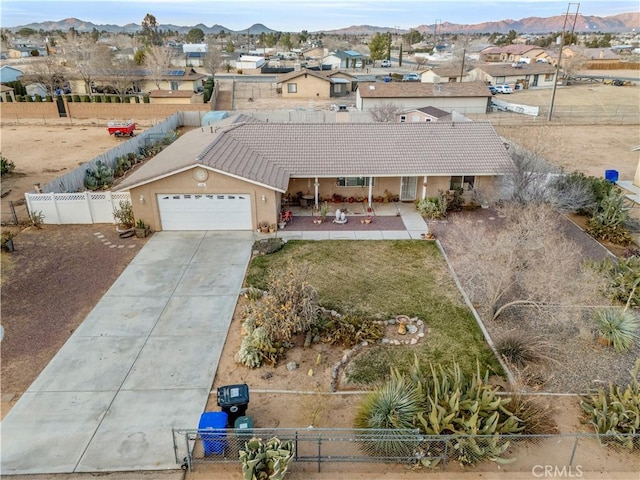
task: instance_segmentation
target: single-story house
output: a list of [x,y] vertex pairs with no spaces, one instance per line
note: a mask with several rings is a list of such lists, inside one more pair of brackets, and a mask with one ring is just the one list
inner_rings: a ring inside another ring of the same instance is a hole
[[[203,99],[192,91],[184,90],[152,90],[149,94],[150,103],[155,104],[184,104],[197,103],[197,98]],[[202,103],[202,99],[201,101],[198,103]]]
[[456,110],[464,114],[475,113],[489,113],[491,93],[483,82],[461,82],[436,84],[417,82],[365,82],[359,84],[356,94],[356,108],[363,111],[389,104],[395,105],[401,108],[420,108],[427,104],[446,111]]
[[322,61],[323,64],[327,64],[332,66],[332,69],[351,68],[355,68],[356,62],[359,60],[363,61],[364,57],[361,53],[354,51],[349,50],[347,51],[336,51],[331,53],[323,58]]
[[13,82],[18,80],[24,75],[23,71],[17,68],[7,65],[3,65],[5,66],[0,67],[0,83],[4,83]]
[[563,48],[562,55],[563,59],[573,58],[577,58],[584,61],[589,62],[610,63],[614,64],[620,61],[621,57],[613,51],[607,48],[588,48],[580,46],[571,45]]
[[329,78],[336,79],[341,79],[346,80],[347,84],[347,92],[351,92],[354,91],[357,84],[357,77],[346,72],[341,70],[329,70],[327,71],[323,71],[324,75]]
[[207,54],[206,52],[188,52],[179,54],[176,58],[172,60],[172,65],[182,67],[202,67],[204,63],[204,59]]
[[[208,76],[197,72],[193,69],[188,67],[166,71],[162,76],[159,85],[161,90],[173,90],[171,91],[182,90],[197,92],[202,91],[204,87],[204,81]],[[140,81],[140,89],[145,92],[159,89],[157,88],[155,80],[150,79],[147,75]]]
[[395,117],[397,123],[407,123],[441,121],[451,121],[452,118],[451,113],[431,106],[421,107],[423,108],[411,109],[406,109],[396,114]]
[[14,89],[5,85],[0,85],[0,101],[5,102],[10,101],[15,102],[15,96]]
[[444,83],[468,81],[468,72],[462,72],[461,68],[434,68],[421,72],[421,82],[430,83]]
[[34,82],[26,85],[25,84],[25,88],[27,95],[32,96],[32,97],[37,95],[44,98],[48,94],[47,89],[45,85],[39,82]]
[[498,47],[495,46],[486,48],[480,52],[480,61],[490,63],[490,62],[507,63],[516,63],[527,60],[535,62],[535,61],[539,56],[544,54],[544,48],[533,45],[519,45],[512,44]]
[[363,198],[369,203],[388,192],[408,202],[460,187],[478,192],[488,201],[498,199],[501,177],[513,170],[513,163],[500,137],[489,122],[373,123],[311,124],[263,123],[241,115],[218,123],[216,127],[190,130],[126,178],[115,190],[130,192],[135,217],[150,225],[153,230],[255,230],[260,222],[278,223],[283,205],[307,195],[316,206],[334,196]]
[[34,56],[38,56],[40,57],[49,55],[46,46],[34,45],[16,45],[8,48],[8,58],[25,58]]
[[493,85],[508,84],[515,88],[515,85],[521,85],[522,89],[535,88],[553,87],[556,72],[556,68],[550,64],[545,62],[526,64],[484,64],[476,67],[469,72],[469,76],[471,80],[484,82]]
[[350,90],[352,83],[347,79],[340,76],[331,77],[320,71],[303,69],[278,76],[276,80],[277,87],[283,98],[328,99],[347,95]]

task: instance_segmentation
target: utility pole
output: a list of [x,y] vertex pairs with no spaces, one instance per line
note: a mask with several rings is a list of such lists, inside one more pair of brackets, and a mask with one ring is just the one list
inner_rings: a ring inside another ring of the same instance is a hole
[[572,5],[577,7],[575,13],[572,13],[574,16],[573,24],[571,30],[571,38],[574,31],[579,9],[580,3],[569,3],[568,6],[564,21],[560,44],[560,48],[557,61],[556,69],[548,115],[547,121],[551,121],[552,117],[559,73],[560,69],[562,56],[562,52],[564,47],[564,39],[570,12]]

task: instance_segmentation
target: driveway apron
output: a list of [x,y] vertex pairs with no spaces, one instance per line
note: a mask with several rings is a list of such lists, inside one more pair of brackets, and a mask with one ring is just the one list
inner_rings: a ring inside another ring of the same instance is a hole
[[250,257],[254,234],[250,232],[159,232],[153,236],[1,423],[2,443],[0,474],[22,474],[176,469],[171,428],[197,427],[200,415],[204,410]]

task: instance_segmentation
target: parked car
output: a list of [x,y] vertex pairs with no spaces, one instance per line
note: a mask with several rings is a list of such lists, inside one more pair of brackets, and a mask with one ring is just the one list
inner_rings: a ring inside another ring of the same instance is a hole
[[363,66],[363,64],[361,60],[357,60],[355,64],[355,68],[362,68]]
[[387,68],[392,66],[391,61],[389,60],[382,60],[381,63],[381,67],[383,67]]
[[503,84],[501,85],[496,85],[495,88],[498,93],[509,94],[513,93],[513,91],[509,85]]
[[495,86],[491,85],[489,85],[488,88],[493,96],[494,95],[497,93],[497,90]]
[[417,73],[412,73],[414,72],[406,74],[403,77],[403,81],[419,81],[421,80],[421,76]]

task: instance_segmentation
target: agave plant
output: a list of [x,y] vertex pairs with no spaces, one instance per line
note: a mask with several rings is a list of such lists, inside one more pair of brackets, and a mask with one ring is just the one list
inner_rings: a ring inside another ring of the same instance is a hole
[[601,338],[607,345],[612,345],[615,350],[619,352],[627,352],[631,347],[637,335],[637,331],[640,326],[640,322],[632,310],[620,309],[606,308],[608,309],[599,309],[594,312],[594,319],[597,325]]

